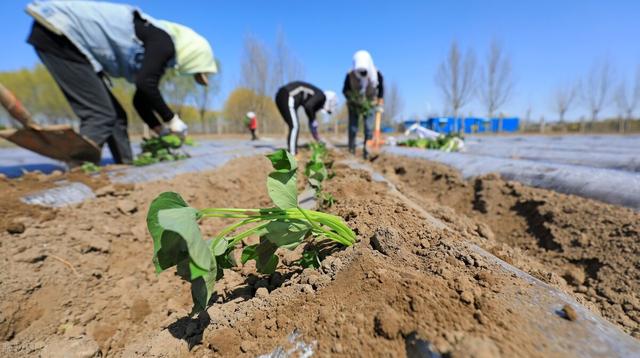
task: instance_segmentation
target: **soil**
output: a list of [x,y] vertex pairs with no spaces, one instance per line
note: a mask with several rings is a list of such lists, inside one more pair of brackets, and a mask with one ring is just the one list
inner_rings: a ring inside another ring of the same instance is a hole
[[[0,356],[97,356],[110,357],[255,356],[272,352],[302,353],[311,349],[319,356],[406,356],[419,344],[452,357],[549,356],[551,347],[547,334],[541,334],[530,311],[518,308],[518,298],[530,290],[530,286],[469,249],[469,242],[477,243],[528,272],[575,295],[594,310],[636,336],[640,309],[637,299],[638,271],[632,259],[617,261],[614,256],[638,257],[638,215],[628,210],[504,182],[496,177],[482,178],[479,185],[461,180],[455,172],[432,164],[382,156],[374,163],[409,197],[447,226],[426,219],[423,212],[408,204],[365,171],[353,169],[339,162],[341,153],[335,153],[335,176],[325,187],[337,200],[327,211],[342,217],[358,236],[359,242],[350,249],[321,244],[321,267],[317,271],[296,266],[301,250],[283,251],[277,273],[269,277],[257,274],[253,262],[226,272],[217,285],[210,309],[192,318],[189,286],[169,271],[156,276],[152,263],[152,242],[146,230],[146,210],[153,197],[164,191],[178,191],[193,207],[267,207],[271,205],[264,183],[271,166],[263,156],[235,160],[214,171],[181,176],[172,180],[129,186],[106,186],[100,179],[91,185],[102,193],[96,199],[56,210],[23,206],[17,199],[42,184],[25,178],[0,187],[7,213],[0,236]],[[557,332],[571,330],[575,321],[552,315],[548,320]],[[212,233],[229,222],[213,220],[201,224],[204,233]],[[8,229],[17,223],[23,223],[25,231],[9,233]],[[552,233],[551,239],[539,239],[540,233]],[[579,313],[573,312],[571,317],[580,320]],[[577,242],[574,233],[584,233]]]
[[[636,338],[640,338],[640,312],[636,309],[640,303],[640,273],[637,258],[640,254],[640,212],[583,198],[525,186],[518,183],[503,180],[495,173],[465,181],[456,170],[438,163],[393,156],[382,156],[376,163],[376,168],[393,181],[400,190],[422,205],[433,207],[432,213],[443,220],[471,221],[488,240],[477,241],[487,250],[529,273],[574,295],[583,303]],[[517,258],[523,254],[543,266],[533,265]]]

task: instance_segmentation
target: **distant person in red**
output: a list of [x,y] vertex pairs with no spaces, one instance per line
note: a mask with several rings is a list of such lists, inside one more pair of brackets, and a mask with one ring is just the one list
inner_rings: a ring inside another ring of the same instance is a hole
[[254,112],[248,112],[245,117],[245,123],[247,127],[250,131],[252,136],[251,140],[254,141],[258,139],[256,135],[257,125],[258,127],[257,118]]

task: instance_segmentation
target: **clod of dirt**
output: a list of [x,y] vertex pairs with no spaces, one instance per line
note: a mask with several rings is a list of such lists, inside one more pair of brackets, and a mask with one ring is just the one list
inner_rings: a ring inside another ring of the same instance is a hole
[[575,321],[579,318],[575,310],[570,305],[566,304],[562,307],[563,318],[564,318],[570,321]]
[[22,234],[25,230],[26,228],[24,224],[19,222],[13,222],[8,225],[7,230],[8,233],[13,235],[18,234]]
[[380,252],[385,255],[396,254],[399,249],[399,243],[398,245],[399,236],[396,230],[392,228],[388,227],[385,227],[376,229],[373,236],[371,237],[370,242],[372,248]]
[[394,171],[396,175],[405,175],[407,173],[406,169],[402,166],[398,166],[394,168]]
[[462,339],[462,341],[456,345],[450,355],[451,358],[497,358],[501,357],[500,350],[493,341],[488,338],[471,336],[467,336]]
[[260,287],[256,290],[255,295],[255,297],[264,298],[262,297],[267,297],[269,294],[269,292],[267,288],[265,287]]
[[495,235],[491,229],[487,224],[483,223],[478,223],[476,228],[476,232],[482,237],[490,241],[492,241],[495,239]]
[[474,296],[472,292],[468,291],[463,291],[460,295],[460,299],[463,303],[468,304],[470,304],[474,302]]
[[129,214],[133,213],[137,211],[137,207],[136,203],[131,200],[123,199],[124,200],[119,200],[117,206],[120,211],[124,214]]
[[379,312],[375,317],[374,321],[375,329],[377,334],[384,337],[388,339],[395,339],[400,332],[401,324],[401,319],[398,313],[391,308],[388,308],[383,311]]
[[586,278],[585,272],[579,268],[573,267],[568,267],[563,276],[564,279],[570,284],[575,286],[579,286],[583,284]]
[[92,339],[87,337],[83,337],[78,339],[62,339],[54,341],[45,346],[41,352],[40,356],[51,358],[85,358],[100,357],[100,349],[97,343]]
[[96,190],[95,193],[96,196],[99,197],[109,196],[114,194],[115,192],[115,187],[112,185],[107,185]]

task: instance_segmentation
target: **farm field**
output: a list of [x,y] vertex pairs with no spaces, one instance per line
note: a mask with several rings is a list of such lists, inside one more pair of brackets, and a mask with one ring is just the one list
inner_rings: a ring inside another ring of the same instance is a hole
[[[169,270],[156,276],[153,265],[153,243],[145,222],[150,203],[162,192],[176,191],[193,207],[265,208],[273,206],[265,181],[272,168],[264,154],[274,151],[268,143],[255,147],[253,153],[240,143],[230,151],[248,153],[244,157],[232,156],[210,148],[210,167],[191,168],[189,162],[207,154],[205,149],[195,150],[194,157],[175,167],[171,176],[154,176],[154,166],[134,171],[87,176],[81,173],[28,174],[18,179],[1,179],[0,230],[0,328],[2,356],[62,357],[68,355],[113,357],[252,356],[425,356],[429,352],[456,357],[483,356],[632,356],[640,353],[640,276],[636,259],[640,253],[640,214],[633,209],[529,186],[490,174],[465,179],[460,172],[437,162],[385,153],[371,163],[353,159],[335,148],[329,154],[334,176],[323,183],[323,190],[334,198],[333,205],[322,205],[322,211],[341,217],[359,240],[351,247],[322,242],[318,247],[319,269],[302,267],[302,244],[292,251],[280,249],[276,274],[259,274],[254,260],[223,271],[225,276],[217,281],[210,306],[195,317],[189,315],[193,305],[189,284]],[[86,184],[96,196],[65,207],[51,208],[24,204],[19,199],[35,191],[55,187],[61,179]],[[303,193],[308,184],[303,168],[310,159],[310,150],[304,150],[299,160],[297,191]],[[228,218],[202,221],[202,232],[209,237],[231,223]],[[231,253],[239,259],[244,248],[259,242],[251,235]]]

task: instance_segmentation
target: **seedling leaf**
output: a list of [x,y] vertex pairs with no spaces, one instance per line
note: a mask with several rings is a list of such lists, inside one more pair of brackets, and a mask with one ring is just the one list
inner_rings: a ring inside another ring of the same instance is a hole
[[278,247],[282,247],[291,250],[295,249],[304,239],[312,227],[301,220],[289,220],[285,221],[271,221],[266,227],[267,233],[263,236]]
[[277,171],[295,171],[297,168],[297,163],[294,156],[293,156],[287,151],[283,149],[280,149],[271,154],[267,155],[267,157],[272,163],[273,168]]
[[199,215],[199,211],[190,207],[165,209],[158,212],[158,224],[165,230],[172,231],[178,234],[185,240],[191,260],[197,265],[204,270],[211,271],[213,262],[210,250],[206,243],[202,238],[197,222]]
[[306,250],[302,253],[302,257],[298,260],[295,262],[304,268],[319,268],[320,266],[320,261],[318,256],[318,252],[315,248],[310,250]]
[[256,259],[257,255],[256,250],[258,244],[253,244],[255,245],[250,245],[245,247],[242,252],[241,256],[241,260],[242,264],[247,264],[245,263],[252,259]]
[[277,207],[284,209],[294,208],[298,206],[297,197],[297,179],[295,170],[292,171],[282,172],[277,171],[270,173],[267,179],[267,187],[269,196]]
[[224,254],[227,248],[227,244],[226,240],[222,237],[217,237],[212,240],[211,245],[211,251],[216,257]]
[[153,239],[154,245],[154,264],[158,273],[177,264],[182,255],[179,254],[182,248],[180,245],[180,237],[174,233],[167,233],[167,236],[163,238],[164,228],[158,223],[158,212],[164,209],[188,207],[188,204],[181,198],[179,194],[172,192],[164,192],[154,199],[150,206],[147,216],[147,227]]

